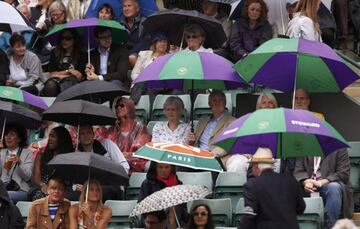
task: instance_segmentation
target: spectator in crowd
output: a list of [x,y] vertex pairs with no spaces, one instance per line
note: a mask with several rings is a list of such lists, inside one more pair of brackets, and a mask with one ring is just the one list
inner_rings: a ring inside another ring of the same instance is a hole
[[[146,178],[143,182],[141,186],[138,202],[142,201],[144,199],[155,192],[165,188],[175,186],[183,183],[177,178],[176,173],[176,169],[174,165],[162,163],[151,162],[151,164],[146,176]],[[174,209],[180,223],[180,226],[184,226],[188,220],[188,216],[186,207],[186,203],[181,205],[177,205]],[[166,212],[167,219],[166,226],[167,228],[171,228],[176,227],[176,222],[173,209],[167,209]]]
[[[170,48],[170,44],[168,38],[162,33],[157,33],[153,35],[150,50],[140,51],[137,58],[136,63],[132,71],[131,76],[133,82],[143,70],[150,64],[158,58],[165,55],[169,52]],[[147,88],[143,88],[138,85],[133,85],[131,92],[131,98],[136,104],[142,95],[146,94],[150,96],[150,101],[152,102],[157,94],[167,94],[168,90],[166,92],[162,89]]]
[[245,3],[242,15],[233,25],[230,37],[230,47],[235,60],[238,60],[245,57],[247,54],[253,51],[262,44],[268,40],[272,39],[272,28],[267,20],[267,16],[268,10],[267,6],[263,0],[247,0]]
[[101,139],[108,138],[115,142],[127,160],[130,166],[131,171],[139,172],[143,172],[145,166],[146,160],[132,157],[132,153],[138,149],[151,140],[151,138],[147,131],[146,126],[140,122],[136,121],[135,110],[135,106],[133,101],[129,99],[123,97],[119,97],[114,100],[113,105],[113,110],[117,117],[117,120],[115,124],[109,128],[102,127],[98,129],[96,135],[96,139]]
[[109,207],[105,206],[102,202],[102,189],[100,183],[96,180],[90,180],[89,182],[85,182],[84,187],[80,195],[79,204],[72,205],[69,210],[70,224],[69,229],[86,228],[106,228],[112,215],[112,211]]
[[33,202],[29,210],[29,216],[28,214],[26,229],[43,229],[52,228],[56,229],[65,228],[69,228],[69,223],[70,221],[68,213],[69,209],[71,205],[70,201],[69,201],[64,198],[65,192],[65,183],[61,179],[57,178],[51,178],[49,181],[47,191],[48,196],[37,200]]
[[41,22],[45,21],[46,17],[47,9],[52,2],[52,0],[37,0],[37,4],[33,7],[30,8],[31,16],[30,23],[36,27],[41,24]]
[[60,33],[60,41],[58,45],[51,51],[50,58],[50,62],[48,68],[50,79],[46,81],[43,91],[44,96],[56,97],[59,93],[76,84],[84,79],[85,74],[84,72],[87,60],[85,51],[82,48],[80,38],[76,30],[66,29]]
[[104,27],[100,27],[95,30],[95,36],[99,46],[98,48],[91,51],[91,63],[86,64],[86,70],[87,80],[102,80],[111,81],[115,83],[121,83],[125,86],[130,87],[131,83],[127,75],[128,63],[128,54],[127,50],[125,46],[120,46],[113,44],[111,29]]
[[258,98],[257,101],[256,106],[256,110],[263,109],[273,109],[278,107],[278,104],[276,99],[272,93],[261,93]]
[[191,215],[190,219],[188,223],[188,229],[213,229],[215,228],[212,215],[211,212],[211,210],[209,206],[205,204],[198,204],[192,208]]
[[164,211],[155,211],[157,212],[152,212],[146,213],[142,216],[144,217],[145,229],[163,229],[166,222],[166,215]]
[[2,0],[5,2],[13,6],[13,7],[17,7],[19,4],[18,0]]
[[338,49],[347,49],[347,45],[348,39],[347,41],[348,29],[348,25],[349,9],[349,5],[348,7],[349,1],[347,0],[334,0],[333,3],[334,16],[335,16],[337,26],[338,30]]
[[321,0],[299,0],[296,8],[296,12],[293,16],[293,19],[289,22],[286,35],[292,38],[295,37],[299,38],[300,37],[309,40],[318,41],[322,41],[321,37],[320,26],[318,22],[317,15],[320,6]]
[[[318,11],[317,12],[317,17],[321,31],[321,37],[324,43],[325,43],[331,47],[334,47],[335,36],[336,30],[336,24],[335,19],[333,15],[330,11],[324,4],[320,3],[320,6]],[[296,7],[299,0],[288,0],[286,7],[287,11],[288,11],[290,20],[293,18],[293,15],[296,11]]]
[[15,34],[10,38],[11,52],[9,59],[9,64],[10,74],[8,78],[5,83],[6,86],[19,87],[24,90],[32,94],[37,95],[39,90],[35,87],[35,83],[39,78],[42,74],[42,71],[40,59],[33,53],[26,49],[26,44],[25,40],[23,36],[19,34]]
[[205,31],[204,30],[200,25],[193,23],[185,26],[184,33],[184,35],[187,46],[184,50],[191,51],[202,52],[206,52],[213,53],[213,50],[210,48],[204,48],[203,45],[205,41],[206,37]]
[[302,214],[305,209],[305,203],[302,196],[302,190],[292,175],[288,174],[278,174],[273,171],[273,166],[274,162],[271,150],[267,148],[258,148],[251,161],[252,165],[252,172],[256,178],[249,179],[245,185],[244,191],[245,205],[245,212],[241,220],[239,227],[243,229],[253,228],[262,229],[260,228],[272,229],[285,228],[294,229],[299,228],[297,221],[297,214]]
[[99,19],[106,20],[113,20],[115,18],[115,14],[113,9],[110,4],[106,3],[102,4],[99,8],[97,16]]
[[[240,168],[239,167],[238,163],[231,164],[231,156],[227,154],[224,150],[219,147],[212,145],[213,142],[235,118],[225,112],[226,100],[225,94],[221,91],[213,90],[209,96],[209,105],[212,111],[212,116],[202,116],[199,121],[197,125],[194,133],[189,132],[188,139],[189,144],[194,145],[204,150],[210,151],[216,156],[221,158],[223,164],[227,170],[233,172]],[[227,165],[231,165],[230,167]]]
[[294,173],[295,178],[303,185],[305,192],[309,193],[320,192],[320,194],[325,200],[325,211],[328,219],[327,228],[331,228],[340,217],[341,216],[345,218],[351,218],[354,209],[353,192],[349,179],[350,173],[350,162],[348,153],[346,149],[339,149],[324,158],[318,157],[313,157],[297,158]]
[[71,139],[70,135],[66,128],[62,126],[59,126],[52,129],[50,133],[47,145],[44,152],[38,153],[35,159],[34,166],[32,181],[33,185],[36,185],[29,192],[29,199],[34,200],[38,199],[43,198],[47,195],[48,191],[48,183],[51,176],[54,172],[54,170],[48,167],[47,163],[57,155],[73,152],[74,150]]
[[88,125],[84,125],[86,126],[81,126],[79,132],[79,145],[78,147],[79,151],[84,152],[92,152],[97,154],[102,155],[110,160],[119,164],[124,168],[126,172],[128,172],[130,168],[128,163],[119,148],[114,142],[109,139],[105,139],[101,141],[95,140],[94,138],[94,134],[93,127]]
[[29,191],[33,168],[33,162],[34,162],[31,151],[25,148],[27,135],[26,130],[22,127],[16,124],[12,123],[7,123],[4,135],[5,139],[4,144],[5,148],[0,151],[0,160],[2,164],[1,171],[1,180],[4,182],[11,200],[16,204],[19,201],[27,201],[28,197],[27,192]]
[[[49,6],[47,12],[47,18],[43,19],[44,18],[39,18],[39,20],[36,26],[37,29],[40,34],[44,35],[49,31],[56,25],[67,23],[66,22],[67,13],[66,15],[66,9],[64,5],[61,1],[57,0],[54,0]],[[45,6],[46,4],[42,5]]]
[[140,6],[138,0],[123,0],[123,16],[119,22],[129,31],[129,39],[126,45],[129,52],[129,61],[131,68],[135,65],[137,57],[137,53],[142,50],[146,50],[150,47],[150,43],[149,39],[145,34],[142,23],[144,22],[146,18],[140,14]]
[[9,65],[9,61],[7,56],[5,52],[1,49],[0,50],[0,86],[4,86],[6,82],[9,72],[10,74]]
[[[309,93],[305,90],[301,88],[297,88],[295,92],[295,98],[294,109],[310,110],[309,109],[311,100],[310,97]],[[311,112],[313,113],[319,118],[322,120],[324,120],[325,119],[323,114],[316,112]]]
[[169,96],[166,100],[163,106],[165,114],[167,118],[167,122],[157,122],[154,127],[152,133],[152,142],[165,142],[176,143],[187,144],[187,137],[190,132],[190,127],[189,123],[181,122],[181,117],[184,111],[184,103],[179,97],[175,96]]
[[67,17],[68,21],[76,19],[81,19],[85,18],[86,13],[91,1],[92,0],[69,0],[67,6]]
[[11,201],[7,192],[5,185],[1,179],[0,180],[0,224],[2,228],[21,229],[25,228],[25,224],[23,219],[19,210]]

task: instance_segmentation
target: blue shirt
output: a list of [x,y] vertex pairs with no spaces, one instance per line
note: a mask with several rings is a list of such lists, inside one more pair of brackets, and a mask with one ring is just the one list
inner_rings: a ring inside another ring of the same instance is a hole
[[203,132],[199,140],[199,148],[203,150],[211,151],[209,144],[209,141],[212,135],[215,128],[219,122],[224,116],[224,114],[223,114],[218,118],[211,118],[211,119],[208,123]]
[[109,47],[107,50],[103,51],[99,48],[98,50],[100,54],[100,67],[99,72],[100,74],[99,79],[102,80],[103,80],[103,75],[105,75],[107,74],[108,60],[110,49]]

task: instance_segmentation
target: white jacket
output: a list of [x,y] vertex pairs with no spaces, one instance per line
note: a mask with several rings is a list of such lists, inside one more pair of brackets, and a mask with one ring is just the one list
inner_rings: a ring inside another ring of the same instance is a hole
[[314,24],[311,18],[308,17],[303,15],[302,16],[300,12],[299,13],[295,13],[293,19],[289,22],[286,34],[288,36],[291,38],[301,38],[299,37],[309,40],[318,41],[322,42],[321,35],[317,30],[315,30]]

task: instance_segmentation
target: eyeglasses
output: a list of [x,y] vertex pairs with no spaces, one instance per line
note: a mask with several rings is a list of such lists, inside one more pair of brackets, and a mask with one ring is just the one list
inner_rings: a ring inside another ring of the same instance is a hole
[[117,104],[115,108],[120,108],[118,107],[123,108],[125,107],[125,106],[122,102],[121,104]]
[[199,37],[199,35],[187,35],[186,38],[188,39],[193,38],[191,39],[195,39]]
[[62,35],[61,40],[67,40],[68,41],[74,39],[72,36],[63,36]]
[[53,18],[58,18],[64,15],[63,11],[62,13],[54,13],[49,16]]
[[194,211],[193,216],[207,216],[208,214],[208,212],[195,212]]

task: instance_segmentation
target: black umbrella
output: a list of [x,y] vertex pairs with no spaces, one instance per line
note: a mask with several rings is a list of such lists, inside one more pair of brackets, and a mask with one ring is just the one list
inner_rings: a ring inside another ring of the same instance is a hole
[[111,101],[115,98],[122,95],[129,94],[129,90],[127,87],[104,81],[84,81],[69,88],[58,95],[55,102],[69,100],[81,99],[93,102],[102,103],[107,101]]
[[204,30],[206,34],[205,46],[210,47],[216,49],[222,47],[227,38],[221,23],[212,17],[202,14],[195,10],[189,10],[174,9],[170,10],[164,10],[153,14],[146,19],[143,23],[144,28],[147,32],[152,33],[159,31],[166,33],[170,41],[174,44],[180,46],[183,38],[184,26],[189,23],[196,23],[200,25]]
[[116,118],[112,110],[107,107],[103,105],[90,102],[82,100],[68,100],[70,101],[56,102],[48,109],[43,113],[43,120],[47,120],[73,125],[106,125],[115,123]]
[[71,182],[74,184],[82,184],[86,181],[90,179],[97,179],[103,185],[128,185],[129,178],[125,170],[121,165],[110,160],[103,156],[94,153],[86,152],[76,152],[72,153],[62,154],[56,156],[48,162],[48,166],[55,169],[53,176],[59,177],[63,179]]
[[0,120],[2,120],[2,124],[1,141],[3,138],[5,127],[7,122],[15,122],[20,125],[26,128],[33,129],[34,129],[38,128],[41,124],[41,118],[39,114],[29,109],[14,103],[4,101],[0,101]]

